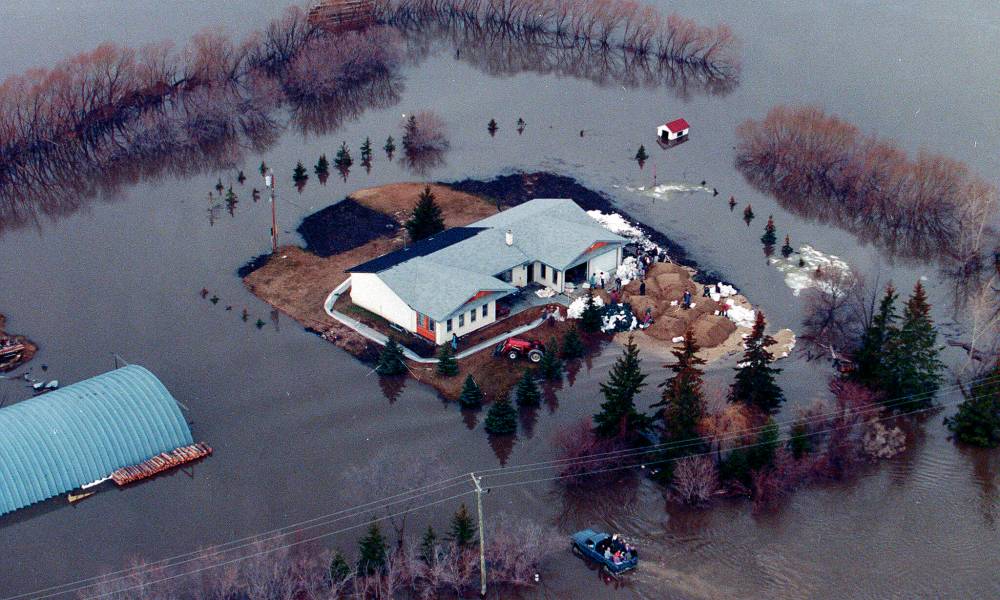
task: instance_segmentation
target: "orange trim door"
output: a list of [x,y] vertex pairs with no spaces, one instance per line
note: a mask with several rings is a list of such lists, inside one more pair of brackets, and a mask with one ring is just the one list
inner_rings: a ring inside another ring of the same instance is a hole
[[432,342],[436,343],[435,325],[433,320],[429,317],[418,312],[417,311],[416,316],[417,327],[416,328],[418,334]]

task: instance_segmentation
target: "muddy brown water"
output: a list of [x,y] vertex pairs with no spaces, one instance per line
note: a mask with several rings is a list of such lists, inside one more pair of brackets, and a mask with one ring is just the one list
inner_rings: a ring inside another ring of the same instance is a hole
[[[752,189],[731,165],[735,125],[779,103],[814,103],[914,150],[923,145],[965,161],[981,175],[1000,173],[1000,138],[992,80],[983,74],[1000,72],[1000,10],[989,2],[868,5],[811,3],[710,4],[684,1],[670,7],[702,21],[727,21],[744,41],[744,68],[739,84],[726,95],[682,94],[668,88],[631,88],[527,71],[495,77],[464,61],[446,46],[406,69],[399,103],[367,112],[330,134],[305,136],[290,130],[262,154],[247,153],[242,168],[249,176],[232,217],[222,207],[210,219],[206,197],[218,176],[235,180],[235,171],[143,180],[61,218],[38,217],[37,225],[6,231],[0,241],[0,307],[41,347],[32,367],[66,383],[111,369],[114,353],[150,368],[187,407],[195,436],[217,450],[189,476],[179,472],[124,490],[107,490],[72,507],[55,500],[0,519],[0,597],[23,593],[120,568],[133,556],[158,559],[300,521],[372,499],[348,469],[379,461],[401,474],[415,458],[443,460],[450,475],[499,465],[476,415],[464,415],[412,380],[400,388],[380,381],[363,365],[253,298],[235,275],[237,267],[269,248],[270,207],[249,197],[261,159],[280,176],[278,219],[283,240],[294,240],[300,219],[358,188],[416,177],[378,152],[370,175],[355,166],[346,183],[334,176],[322,187],[313,177],[299,194],[289,181],[296,160],[312,165],[321,152],[331,157],[340,143],[399,138],[400,115],[431,106],[446,118],[453,148],[426,177],[436,180],[488,178],[510,168],[557,171],[612,195],[621,207],[681,243],[698,263],[723,272],[766,312],[773,327],[797,327],[802,305],[764,259],[758,239],[768,214],[774,214],[779,231],[866,270],[877,264],[904,289],[924,274],[945,331],[954,330],[947,307],[950,291],[931,265],[894,260],[838,229],[802,221]],[[634,536],[643,549],[643,567],[618,587],[608,585],[566,550],[546,560],[536,597],[749,598],[994,597],[1000,595],[997,455],[955,448],[936,415],[926,420],[905,456],[862,471],[854,480],[802,489],[776,510],[757,515],[743,502],[719,502],[706,512],[668,506],[655,488],[642,483],[631,501],[602,502],[567,498],[550,482],[497,490],[484,501],[487,515],[505,513],[547,520],[565,534],[592,523]],[[243,33],[260,27],[280,8],[251,2],[11,2],[0,29],[5,45],[4,75],[45,64],[108,39],[133,43],[166,37],[180,41],[205,26]],[[551,435],[561,427],[596,410],[599,384],[617,352],[611,345],[537,413],[531,436],[521,434],[510,451],[508,466],[552,458]],[[784,362],[781,382],[795,403],[824,394],[825,369],[795,358]],[[721,194],[679,194],[662,201],[626,190],[651,183],[655,166],[658,182],[709,183]],[[677,115],[693,123],[691,141],[665,152],[653,144],[654,124]],[[724,205],[730,194],[753,206],[758,218],[748,227]],[[0,388],[13,402],[30,394],[20,383],[3,381]],[[641,142],[653,154],[642,171],[630,159]],[[719,364],[712,377],[728,378],[732,364]],[[654,383],[664,376],[654,361],[646,361]],[[423,513],[412,522],[444,521],[440,515]],[[351,534],[323,541],[349,547]],[[491,117],[501,125],[495,138],[485,128]],[[216,305],[198,295],[203,287],[220,299]],[[520,116],[528,125],[520,136],[513,125]]]

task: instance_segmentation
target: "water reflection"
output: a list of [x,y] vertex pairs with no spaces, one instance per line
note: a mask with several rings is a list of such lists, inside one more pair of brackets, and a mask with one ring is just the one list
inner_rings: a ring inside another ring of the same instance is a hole
[[401,395],[406,386],[406,375],[398,376],[378,376],[379,386],[383,394],[389,402],[390,405],[395,403]]
[[501,467],[506,465],[512,452],[517,440],[517,435],[496,435],[490,434],[488,437],[489,444],[498,460]]

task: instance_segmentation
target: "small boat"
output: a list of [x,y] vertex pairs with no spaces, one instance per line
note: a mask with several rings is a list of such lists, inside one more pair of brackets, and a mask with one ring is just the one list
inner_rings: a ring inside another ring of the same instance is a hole
[[95,494],[97,491],[89,491],[75,494],[73,493],[68,493],[68,501],[72,504],[89,497]]
[[[577,532],[571,535],[571,547],[575,553],[600,564],[603,570],[614,577],[638,567],[638,553],[636,549],[629,546],[620,537],[614,538],[611,535],[589,528]],[[621,552],[619,560],[613,556]]]

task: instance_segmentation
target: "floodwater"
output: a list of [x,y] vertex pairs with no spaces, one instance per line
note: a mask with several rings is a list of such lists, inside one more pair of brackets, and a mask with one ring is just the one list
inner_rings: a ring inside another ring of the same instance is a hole
[[[924,275],[945,331],[951,331],[948,287],[931,264],[896,261],[843,231],[801,220],[749,186],[732,165],[735,126],[779,103],[813,103],[915,151],[922,145],[966,162],[987,178],[1000,171],[1000,135],[994,73],[1000,72],[1000,11],[994,3],[713,3],[682,1],[670,7],[704,22],[727,21],[743,41],[744,67],[739,83],[727,93],[630,86],[555,73],[521,71],[509,54],[487,65],[446,45],[405,67],[394,105],[368,111],[323,136],[289,130],[262,154],[246,151],[241,166],[249,178],[232,213],[205,200],[217,178],[234,183],[236,169],[167,175],[117,187],[67,215],[4,231],[0,240],[0,304],[12,331],[29,335],[42,348],[32,365],[66,384],[113,368],[115,355],[150,368],[187,407],[195,438],[211,444],[217,452],[188,475],[178,472],[123,490],[105,491],[73,507],[54,500],[0,519],[0,596],[25,593],[121,568],[131,557],[158,559],[284,526],[375,499],[357,474],[379,462],[404,485],[412,461],[441,461],[448,476],[500,465],[482,429],[425,387],[408,380],[402,389],[378,380],[365,366],[250,296],[234,273],[246,260],[269,249],[269,206],[249,197],[263,159],[283,178],[277,209],[283,242],[298,242],[294,229],[302,217],[362,187],[418,177],[378,152],[370,175],[356,164],[345,183],[334,174],[324,187],[313,176],[300,194],[288,182],[296,160],[311,166],[322,152],[332,157],[342,140],[355,148],[369,135],[377,148],[388,134],[398,138],[401,114],[433,107],[448,124],[453,149],[426,177],[436,180],[488,177],[512,169],[555,170],[612,195],[624,209],[683,244],[696,261],[725,275],[765,311],[772,327],[797,327],[802,307],[776,268],[767,265],[758,240],[768,214],[773,214],[779,232],[866,271],[877,268],[904,290]],[[746,502],[720,502],[707,511],[679,511],[646,483],[611,508],[565,497],[551,481],[501,489],[485,497],[486,516],[508,514],[543,519],[564,533],[595,523],[637,538],[647,560],[620,588],[609,586],[566,550],[545,561],[538,597],[750,598],[873,597],[997,597],[1000,593],[998,455],[959,449],[949,442],[939,414],[925,420],[904,456],[866,469],[856,479],[800,490],[774,511],[754,514]],[[280,8],[252,2],[108,2],[9,2],[0,29],[6,48],[0,76],[47,64],[108,39],[132,43],[171,37],[180,43],[203,26],[240,34],[262,27]],[[537,413],[530,437],[522,432],[505,460],[508,467],[553,458],[552,436],[559,428],[596,411],[599,384],[616,356],[612,345]],[[782,384],[794,404],[824,394],[825,367],[794,358],[783,362]],[[658,182],[709,183],[720,195],[682,194],[659,200],[625,190],[653,184],[654,168]],[[665,152],[653,142],[655,124],[678,115],[692,123],[691,141]],[[453,503],[411,517],[411,523],[443,523]],[[0,399],[21,400],[30,390],[0,381]],[[641,142],[653,156],[642,171],[630,160]],[[354,531],[324,539],[323,544],[352,546]],[[748,228],[741,218],[745,202],[752,202],[757,218]],[[654,384],[665,376],[651,357],[645,362]],[[490,117],[501,125],[495,138],[485,130]],[[299,534],[304,537],[337,529],[340,523]],[[730,365],[718,365],[712,376],[728,377]],[[732,214],[725,203],[731,194],[740,202]],[[528,125],[520,136],[513,125],[520,116]],[[652,403],[657,390],[651,385],[642,398]]]

